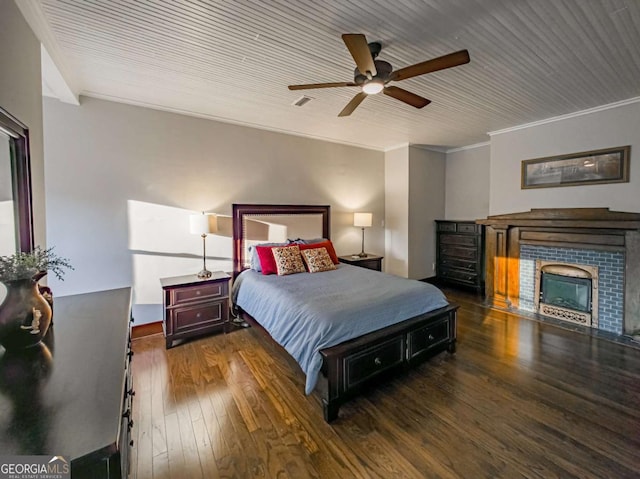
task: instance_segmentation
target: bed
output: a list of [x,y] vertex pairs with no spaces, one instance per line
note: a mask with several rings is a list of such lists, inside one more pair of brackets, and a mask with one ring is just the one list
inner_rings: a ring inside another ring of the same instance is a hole
[[258,326],[293,357],[306,375],[305,393],[310,394],[315,388],[320,392],[325,421],[330,422],[337,418],[340,406],[349,399],[400,370],[410,368],[445,350],[454,353],[456,345],[456,305],[449,304],[443,294],[432,285],[346,264],[339,264],[329,271],[283,275],[265,275],[251,267],[251,245],[267,244],[271,238],[271,231],[281,229],[280,234],[312,246],[330,238],[330,206],[233,204],[234,281],[232,291],[232,300],[236,313],[250,324]]

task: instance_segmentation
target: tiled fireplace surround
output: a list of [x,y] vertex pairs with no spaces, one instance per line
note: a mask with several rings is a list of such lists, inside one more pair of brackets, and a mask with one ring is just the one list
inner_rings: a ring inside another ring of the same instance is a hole
[[486,271],[486,294],[488,303],[499,308],[534,312],[535,266],[536,259],[583,265],[597,266],[599,271],[598,302],[598,329],[621,335],[640,334],[640,213],[612,212],[605,208],[572,208],[568,209],[536,209],[529,212],[492,216],[477,222],[486,225]]
[[537,259],[571,264],[593,266],[598,267],[598,329],[615,333],[619,335],[623,334],[624,301],[624,254],[620,252],[600,251],[584,249],[551,247],[530,245],[523,244],[520,248],[520,281],[519,306],[522,310],[534,312],[535,271],[536,267],[535,263]]

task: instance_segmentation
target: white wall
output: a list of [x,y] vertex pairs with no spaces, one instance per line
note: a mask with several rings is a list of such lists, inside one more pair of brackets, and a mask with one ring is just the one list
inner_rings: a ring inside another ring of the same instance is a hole
[[0,106],[27,126],[29,130],[32,184],[33,218],[36,245],[46,246],[44,182],[44,168],[41,71],[40,58],[40,44],[14,2],[9,0],[1,0],[0,8]]
[[409,151],[409,145],[388,151],[384,155],[385,174],[384,178],[385,186],[385,247],[384,270],[389,273],[407,278],[409,271]]
[[386,215],[385,256],[384,263],[386,272],[413,279],[423,279],[435,275],[432,265],[435,261],[435,220],[444,217],[445,201],[444,183],[445,175],[445,154],[408,145],[385,152],[385,209]]
[[409,230],[409,252],[408,277],[414,279],[423,279],[435,276],[435,270],[433,266],[436,260],[435,239],[435,220],[444,218],[445,211],[445,162],[446,154],[416,147],[409,147],[409,214],[408,218]]
[[[188,233],[188,215],[194,211],[207,211],[230,215],[232,203],[330,204],[332,211],[332,235],[338,254],[360,252],[361,231],[352,225],[354,211],[372,211],[375,225],[366,232],[367,251],[383,253],[384,237],[380,221],[385,215],[384,192],[384,153],[369,150],[88,98],[82,98],[80,108],[45,98],[44,108],[47,187],[46,191],[49,244],[61,255],[69,258],[76,269],[67,274],[64,282],[51,284],[57,294],[69,294],[130,285],[135,288],[134,313],[138,323],[161,320],[161,300],[160,277],[198,272],[201,267],[202,239]],[[230,270],[231,239],[211,236],[207,238],[207,253],[216,257],[207,263],[209,269]]]
[[452,220],[473,220],[489,216],[490,168],[490,147],[487,143],[476,147],[467,148],[447,153],[446,157],[445,202],[445,219]]
[[[497,134],[491,136],[490,215],[524,211],[536,208],[580,207],[608,207],[612,210],[640,212],[640,101],[620,106],[547,123]],[[520,186],[521,180],[521,161],[529,159],[614,147],[631,144],[630,182],[604,185],[577,186],[521,190]]]

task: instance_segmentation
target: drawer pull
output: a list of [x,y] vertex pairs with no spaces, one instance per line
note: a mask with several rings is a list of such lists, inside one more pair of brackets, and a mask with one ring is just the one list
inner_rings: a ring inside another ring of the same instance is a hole
[[136,394],[135,390],[132,388],[127,391],[127,395],[131,396],[135,396]]
[[201,291],[199,290],[197,290],[195,294],[198,296],[201,295]]
[[431,341],[433,341],[434,340],[434,336],[431,334],[428,335],[428,340]]
[[134,445],[134,441],[132,438],[129,442],[129,444],[132,448]]
[[129,409],[127,409],[122,415],[123,418],[129,418],[131,414],[131,410]]
[[131,359],[134,354],[134,352],[132,351],[128,351],[127,354],[129,358],[130,361]]
[[129,431],[133,428],[134,422],[135,421],[131,420],[129,421],[128,422],[128,429]]
[[380,366],[382,363],[381,359],[378,357],[377,356],[374,360],[375,365]]

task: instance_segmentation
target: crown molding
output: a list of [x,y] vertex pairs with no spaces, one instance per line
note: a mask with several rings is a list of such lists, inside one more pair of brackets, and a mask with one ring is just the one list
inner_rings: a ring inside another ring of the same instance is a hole
[[555,122],[574,118],[598,112],[621,107],[633,104],[640,102],[640,97],[634,97],[629,99],[624,100],[572,113],[558,116],[538,121],[512,127],[487,133],[489,136],[493,136],[538,126]]
[[453,148],[446,150],[447,154],[478,148],[489,146],[490,146],[490,142],[488,140],[487,142],[483,142],[465,146]]

